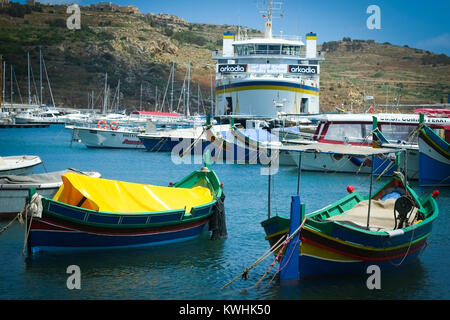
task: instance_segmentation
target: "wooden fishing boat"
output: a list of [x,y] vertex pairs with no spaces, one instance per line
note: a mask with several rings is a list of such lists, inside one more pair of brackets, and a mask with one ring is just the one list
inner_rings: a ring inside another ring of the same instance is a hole
[[[346,189],[350,194],[324,208],[305,215],[305,206],[300,203],[298,195],[293,197],[291,208],[291,218],[278,216],[270,217],[261,223],[266,233],[266,238],[272,246],[281,243],[283,237],[289,237],[284,246],[279,246],[278,252],[283,256],[280,265],[280,281],[316,276],[350,274],[367,274],[367,268],[372,265],[377,265],[382,271],[394,268],[411,261],[418,257],[426,246],[428,238],[439,211],[435,199],[439,192],[434,192],[422,199],[408,185],[402,173],[398,172],[377,191],[372,193],[373,174],[371,175],[369,196],[361,196],[351,185]],[[372,155],[391,152],[388,149],[373,151]]]
[[[420,121],[425,122],[432,130],[441,130],[443,135],[450,135],[450,118],[425,116],[416,114],[325,114],[316,116],[312,116],[318,125],[311,142],[305,139],[291,140],[286,144],[293,144],[302,145],[314,143],[324,143],[340,145],[374,146],[374,141],[384,148],[401,149],[406,149],[408,161],[407,178],[417,180],[419,176],[419,166],[418,161],[419,153],[416,135]],[[359,173],[370,174],[370,166],[365,165],[366,159],[355,157],[331,157],[319,158],[315,156],[311,158],[306,153],[303,161],[303,170],[316,171]],[[297,154],[284,150],[280,150],[280,164],[298,166]],[[393,171],[385,168],[392,167],[392,162],[384,161],[376,172],[382,173],[386,176],[391,175]],[[290,157],[292,161],[284,160]]]
[[54,197],[40,199],[43,209],[41,215],[37,214],[31,220],[28,247],[30,253],[41,251],[72,249],[100,249],[161,244],[186,240],[199,236],[207,223],[216,218],[224,198],[220,181],[214,172],[207,167],[203,167],[171,186],[165,187],[88,177],[73,173],[69,173],[63,176],[63,184]]
[[0,175],[25,175],[30,173],[33,167],[38,165],[42,163],[42,159],[38,156],[22,155],[20,156],[8,156],[0,157]]
[[450,186],[450,146],[449,142],[445,140],[427,125],[422,123],[419,133],[419,184],[422,186]]
[[269,152],[273,149],[277,152],[282,145],[277,136],[262,128],[252,128],[242,129],[237,127],[231,118],[231,124],[227,131],[216,132],[213,127],[209,127],[206,132],[207,140],[210,141],[214,150],[213,154],[216,162],[221,161],[228,163],[247,164],[268,164],[272,158],[279,158]]
[[[166,130],[162,130],[154,132],[148,132],[137,135],[147,151],[152,152],[171,152],[175,150],[175,152],[181,151],[182,152],[188,150],[190,154],[202,154],[205,149],[210,143],[205,134],[206,127],[200,126],[199,127],[183,128]],[[218,132],[229,129],[227,125],[213,125],[215,131]]]

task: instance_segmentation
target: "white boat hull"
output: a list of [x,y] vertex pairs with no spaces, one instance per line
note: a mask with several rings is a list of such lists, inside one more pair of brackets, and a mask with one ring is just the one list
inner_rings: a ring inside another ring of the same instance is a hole
[[138,136],[137,132],[117,130],[107,130],[92,128],[76,128],[76,127],[71,130],[75,130],[74,135],[84,144],[88,147],[95,148],[115,148],[138,149],[143,149],[144,147]]
[[37,156],[29,156],[25,155],[23,156],[14,156],[0,157],[0,175],[26,175],[31,172],[33,167],[42,163],[42,160]]
[[[358,158],[347,155],[326,153],[316,153],[304,152],[301,157],[301,169],[307,171],[313,171],[333,173],[335,172],[340,173],[350,173],[369,174],[372,172],[372,168],[369,163],[361,165],[356,163],[358,161],[352,161],[352,158]],[[415,148],[407,149],[408,158],[406,162],[407,170],[407,179],[417,180],[419,171],[418,168],[418,162],[419,152]],[[289,162],[288,157],[291,156],[291,160],[290,163],[298,167],[300,159],[298,152],[290,152],[282,151],[280,154],[280,164]]]

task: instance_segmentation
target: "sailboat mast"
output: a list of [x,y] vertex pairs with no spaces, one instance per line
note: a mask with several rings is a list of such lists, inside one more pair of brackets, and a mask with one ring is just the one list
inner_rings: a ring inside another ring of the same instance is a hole
[[3,59],[1,55],[0,56],[0,84],[2,88],[2,94],[0,98],[0,111],[2,108],[2,103],[4,99],[4,89],[3,91],[4,85],[3,87],[4,81],[4,70],[3,63],[2,59]]
[[13,108],[13,94],[14,96],[13,87],[13,66],[11,63],[10,68],[10,100],[11,108]]
[[197,114],[200,114],[200,86],[198,82],[197,98],[198,101],[197,106]]
[[143,91],[142,82],[140,85],[140,111],[142,111],[142,99]]
[[187,92],[187,97],[186,110],[187,116],[190,116],[189,104],[190,94],[190,59],[188,62],[188,75]]
[[213,102],[213,89],[212,74],[210,70],[210,97],[211,101],[210,99],[211,107],[211,115],[213,112],[213,107],[214,109]]
[[43,103],[43,87],[42,80],[43,72],[42,67],[43,69],[42,62],[42,48],[41,46],[39,47],[40,53],[40,105],[44,104]]
[[54,98],[53,95],[51,87],[50,82],[48,75],[47,69],[45,63],[44,59],[43,61],[42,59],[43,63],[44,69],[47,81],[47,82],[49,89],[50,94],[53,107],[54,106],[55,106]]
[[105,73],[105,78],[104,91],[103,108],[102,113],[104,114],[106,113],[107,103],[107,73]]
[[28,104],[31,104],[31,91],[30,74],[30,56],[28,51],[27,54],[27,63],[28,79]]
[[271,167],[271,163],[269,163],[268,169],[269,167],[268,182],[268,200],[267,198],[268,204],[268,218],[272,217],[271,216],[271,173],[270,171]]
[[175,65],[173,61],[172,65],[171,76],[171,95],[170,112],[174,111],[173,110],[173,97],[174,91],[173,93],[174,85],[174,69]]
[[4,85],[3,87],[4,81],[4,77],[3,70],[4,72],[2,57],[0,54],[0,85],[2,88],[2,95],[0,97],[0,111],[2,108],[2,103],[4,99],[4,89],[3,91]]
[[117,104],[116,109],[118,109],[119,111],[120,107],[120,79],[118,80],[117,95]]

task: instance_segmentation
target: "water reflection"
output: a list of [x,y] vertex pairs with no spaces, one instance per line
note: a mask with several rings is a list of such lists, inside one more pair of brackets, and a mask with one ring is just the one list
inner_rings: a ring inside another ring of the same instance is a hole
[[[100,299],[110,297],[140,299],[189,299],[191,294],[200,295],[203,288],[208,288],[214,280],[214,274],[221,270],[221,266],[224,261],[223,252],[225,240],[210,241],[208,233],[204,233],[201,237],[186,242],[169,245],[122,249],[68,252],[45,252],[28,257],[25,262],[26,276],[32,278],[40,277],[53,282],[48,291],[51,296],[55,295],[59,298],[76,298],[76,292],[68,290],[65,285],[67,277],[66,270],[69,265],[78,265],[81,269],[82,297],[89,299]],[[178,288],[177,293],[173,291],[174,286]]]

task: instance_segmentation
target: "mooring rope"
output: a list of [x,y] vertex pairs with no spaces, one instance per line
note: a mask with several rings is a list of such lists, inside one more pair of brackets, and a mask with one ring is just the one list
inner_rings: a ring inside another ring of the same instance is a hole
[[[31,224],[34,216],[40,217],[42,213],[42,209],[41,196],[35,192],[32,197],[31,201],[25,205],[23,209],[4,227],[0,230],[0,234],[6,231],[14,222],[14,221],[18,220],[20,224],[25,224],[25,228],[24,243],[22,253],[24,255],[25,250],[31,228]],[[28,224],[28,215],[30,215],[30,221]],[[23,220],[25,216],[25,221]]]
[[202,137],[203,134],[208,127],[208,126],[204,127],[203,128],[203,129],[199,136],[195,139],[193,143],[180,155],[181,158],[185,156],[187,153],[191,151],[191,150],[198,142]]
[[279,245],[281,241],[285,236],[284,234],[274,245],[259,258],[251,265],[243,270],[240,274],[223,286],[220,288],[223,289],[241,277],[245,277],[248,273],[248,271],[249,271],[255,267],[269,256],[279,248]]
[[5,226],[0,230],[0,234],[1,234],[7,230],[13,223],[16,219],[19,219],[20,222],[20,219],[19,218],[22,212],[21,212],[19,213]]
[[[240,274],[223,286],[220,288],[223,289],[235,281],[242,276],[245,280],[247,277],[248,272],[259,264],[272,254],[289,243],[292,239],[303,227],[306,221],[306,216],[302,223],[293,233],[288,236],[284,235],[267,251],[250,266],[244,269]],[[269,272],[267,272],[262,276],[264,277]],[[258,285],[262,278],[257,282]],[[285,241],[281,241],[286,237]]]

